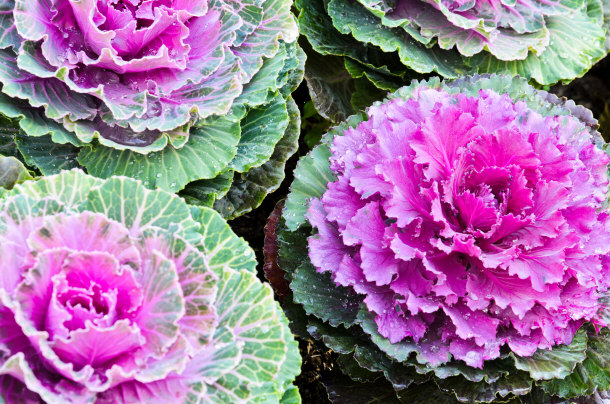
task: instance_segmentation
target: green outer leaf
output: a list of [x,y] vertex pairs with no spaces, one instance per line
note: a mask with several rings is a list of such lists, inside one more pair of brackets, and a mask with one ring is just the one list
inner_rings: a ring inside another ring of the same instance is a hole
[[361,78],[365,77],[371,81],[376,87],[382,90],[394,91],[404,85],[405,81],[402,77],[384,72],[379,69],[374,69],[359,62],[345,57],[344,61],[346,69],[353,78]]
[[276,84],[283,96],[287,97],[297,89],[303,80],[306,59],[306,55],[302,48],[298,44],[296,41],[287,48],[287,57],[278,77]]
[[19,123],[16,120],[2,116],[0,111],[0,154],[6,156],[10,156],[14,157],[19,158],[21,157],[15,141],[16,136],[20,131]]
[[189,183],[179,194],[187,203],[197,205],[209,207],[213,207],[215,201],[227,194],[233,182],[234,176],[234,172],[229,170],[211,179],[201,180]]
[[355,110],[363,110],[375,102],[381,100],[387,96],[387,91],[381,90],[371,81],[367,78],[355,79],[355,92],[352,94],[351,103]]
[[27,164],[38,168],[42,174],[47,175],[57,174],[63,170],[68,170],[79,167],[77,160],[79,149],[71,144],[68,143],[64,144],[54,143],[50,135],[38,137],[34,137],[18,134],[15,138],[18,148]]
[[209,208],[190,205],[191,214],[197,223],[201,224],[201,232],[204,241],[202,247],[203,251],[209,259],[208,266],[216,272],[220,272],[224,268],[230,268],[241,271],[256,273],[256,268],[257,262],[253,251],[244,239],[236,236],[227,223],[220,215],[219,213]]
[[70,171],[64,171],[57,175],[46,177],[42,177],[34,181],[27,181],[16,186],[8,195],[24,194],[38,199],[42,199],[46,197],[53,197],[66,206],[67,209],[75,209],[85,202],[90,191],[94,187],[100,185],[103,181],[87,175],[82,171],[78,169],[74,169]]
[[334,56],[323,56],[315,52],[310,52],[305,65],[305,76],[310,96],[316,109],[322,117],[334,122],[341,122],[354,113],[355,111],[350,101],[353,93],[355,91],[353,79],[345,68],[343,58]]
[[[540,55],[530,52],[525,60],[501,61],[486,53],[481,53],[471,58],[469,63],[480,73],[500,73],[512,75],[519,75],[526,78],[532,78],[542,85],[554,84],[559,81],[566,83],[577,77],[582,76],[591,66],[605,55],[604,47],[605,31],[595,18],[587,15],[587,10],[584,8],[573,14],[563,14],[546,17],[547,28],[550,32],[550,43]],[[588,0],[592,2],[597,0]]]
[[280,404],[301,404],[302,402],[299,392],[298,388],[294,385],[290,385],[286,390],[279,403]]
[[78,156],[78,162],[87,168],[90,174],[103,178],[108,178],[114,175],[123,175],[140,180],[149,188],[159,188],[171,192],[175,192],[182,189],[190,182],[195,180],[213,178],[225,169],[235,155],[240,135],[240,124],[229,117],[222,117],[202,121],[191,128],[189,140],[182,148],[176,149],[169,145],[162,151],[144,155],[128,150],[121,151],[99,145],[87,145],[82,148]]
[[529,376],[527,372],[523,372],[515,370],[493,382],[468,382],[464,378],[459,376],[453,377],[443,380],[435,380],[442,390],[450,394],[454,394],[459,401],[468,403],[475,402],[491,402],[498,398],[504,398],[510,395],[525,395],[531,391],[533,381]]
[[[604,35],[610,19],[607,12],[602,16],[598,0],[589,0],[587,6],[573,13],[565,13],[546,17],[546,25],[550,35],[550,43],[541,54],[537,55],[531,50],[525,60],[501,61],[485,50],[470,58],[463,57],[456,49],[445,50],[432,43],[426,45],[421,42],[423,38],[416,32],[405,26],[398,28],[391,27],[389,21],[376,16],[361,4],[344,0],[329,0],[326,12],[319,2],[309,0],[306,6],[302,0],[296,4],[301,11],[299,18],[303,32],[317,52],[324,55],[346,56],[365,63],[365,57],[355,57],[354,52],[362,54],[368,43],[377,47],[386,52],[398,52],[401,62],[406,66],[420,73],[429,73],[435,71],[446,78],[454,78],[466,74],[491,72],[518,75],[534,80],[543,85],[555,83],[559,81],[567,82],[584,74],[591,66],[605,55],[604,42],[610,43]],[[334,33],[325,18],[327,13],[332,19],[333,24],[340,34]],[[583,40],[574,41],[575,36]],[[352,42],[348,35],[353,36]]]
[[529,372],[530,376],[535,380],[546,380],[560,378],[564,378],[572,372],[577,364],[582,362],[586,358],[587,340],[587,334],[582,327],[575,335],[573,341],[568,345],[555,346],[552,350],[547,350],[539,349],[531,357],[520,357],[511,353],[516,365],[517,369]]
[[15,5],[13,0],[3,0],[0,4],[0,27],[2,34],[0,34],[0,49],[13,46],[16,50],[20,45],[22,40],[17,31],[14,22],[12,11]]
[[[338,33],[326,9],[328,0],[296,0],[295,5],[299,12],[299,21],[301,33],[305,36],[315,52],[324,55],[345,56],[361,63],[370,68],[378,69],[387,73],[402,76],[407,70],[396,54],[387,53],[382,51],[377,47],[366,43],[360,42],[350,35]],[[306,47],[306,52],[311,56],[310,48]]]
[[363,297],[357,295],[348,288],[337,286],[333,282],[329,273],[318,273],[311,263],[306,261],[295,272],[290,286],[294,294],[294,301],[298,303],[302,304],[307,314],[314,315],[333,326],[337,326],[342,324],[348,327],[355,323],[359,307]]
[[581,363],[577,364],[573,372],[563,379],[559,380],[555,379],[542,384],[542,388],[548,393],[562,397],[573,397],[593,394],[596,390],[603,391],[610,388],[610,329],[604,328],[599,334],[592,332],[588,332],[588,341],[585,360]]
[[60,124],[46,117],[42,108],[33,108],[21,100],[11,98],[0,92],[0,115],[10,118],[15,119],[19,121],[19,125],[28,136],[38,137],[50,134],[55,143],[65,144],[68,143],[78,146],[82,144],[75,134],[68,131]]
[[254,168],[243,174],[236,173],[232,184],[227,194],[217,201],[214,206],[225,218],[230,219],[241,215],[259,206],[267,194],[275,191],[285,178],[285,166],[288,159],[297,151],[300,125],[300,112],[293,99],[289,97],[286,105],[289,117],[289,123],[281,139],[276,145],[273,153],[269,160],[259,167]]
[[229,165],[230,169],[242,173],[248,171],[250,168],[259,166],[270,158],[274,150],[275,146],[284,134],[289,122],[289,118],[284,98],[280,95],[276,95],[268,104],[249,110],[244,119],[240,122],[241,130],[241,137],[237,147],[237,152],[234,158]]
[[[299,370],[298,359],[288,354],[289,344],[295,344],[294,339],[284,336],[286,319],[273,300],[273,293],[269,285],[263,285],[252,272],[238,271],[226,267],[217,272],[220,278],[218,295],[216,307],[219,319],[218,329],[226,327],[233,330],[237,343],[243,345],[241,361],[238,366],[225,373],[217,380],[208,384],[208,397],[211,402],[221,403],[234,402],[260,402],[258,395],[268,396],[270,388],[276,380],[282,389],[286,388],[284,381],[294,379]],[[280,369],[292,369],[281,376]],[[283,364],[287,360],[294,361],[287,367]],[[277,401],[283,395],[283,391],[278,393]]]
[[138,182],[130,178],[120,177],[113,177],[106,180],[99,186],[91,189],[86,200],[80,207],[80,211],[87,211],[103,213],[107,217],[117,221],[126,226],[134,236],[151,227],[159,227],[177,235],[189,242],[197,245],[201,238],[198,224],[194,222],[188,206],[178,197],[168,193],[149,190]]
[[8,189],[12,189],[17,184],[27,180],[32,179],[32,177],[26,168],[19,160],[14,157],[7,157],[0,155],[0,187]]
[[258,106],[269,102],[276,92],[283,87],[290,78],[296,76],[299,83],[302,79],[298,79],[299,71],[303,71],[302,63],[304,63],[301,50],[296,42],[288,43],[281,41],[277,54],[271,58],[265,59],[261,68],[252,79],[249,83],[245,85],[242,94],[235,100],[233,109]]
[[468,73],[471,69],[464,63],[461,55],[455,50],[443,50],[437,47],[428,48],[410,36],[401,28],[391,28],[383,26],[380,19],[371,14],[365,7],[358,3],[345,0],[330,0],[328,4],[328,13],[331,17],[334,25],[340,33],[353,35],[358,41],[372,44],[379,47],[385,52],[391,52],[398,51],[401,62],[405,65],[419,73],[429,73],[434,71],[445,77],[452,78]]
[[601,6],[603,13],[602,17],[603,27],[606,31],[606,39],[604,45],[604,50],[609,53],[610,49],[610,0],[601,0]]
[[330,149],[328,145],[334,136],[343,134],[344,131],[351,127],[355,127],[367,117],[361,113],[350,117],[347,121],[335,127],[331,128],[325,137],[322,144],[313,149],[308,155],[300,159],[294,172],[294,181],[291,186],[290,190],[283,213],[283,216],[286,221],[286,226],[289,230],[294,231],[305,222],[305,216],[308,200],[314,197],[320,197],[326,189],[328,182],[334,181],[335,177],[329,166]]

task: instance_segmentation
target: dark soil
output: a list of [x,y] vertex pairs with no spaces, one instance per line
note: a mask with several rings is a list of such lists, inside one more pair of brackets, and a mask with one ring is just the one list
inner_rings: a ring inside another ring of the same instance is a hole
[[[262,273],[264,232],[264,227],[267,219],[273,210],[277,202],[285,198],[288,193],[293,176],[293,171],[299,158],[307,153],[308,149],[301,136],[299,150],[288,162],[286,168],[286,177],[279,189],[268,196],[259,208],[229,223],[236,233],[247,240],[255,251],[259,265],[258,269],[261,280],[265,280]],[[330,403],[324,387],[321,382],[321,378],[331,376],[339,372],[335,362],[336,356],[327,348],[320,344],[310,340],[299,340],[299,346],[303,360],[302,372],[296,381],[305,404],[323,404]],[[565,86],[559,85],[551,87],[550,91],[558,95],[574,100],[577,104],[582,105],[591,110],[596,118],[600,119],[606,107],[606,103],[610,101],[610,56],[599,63],[584,76]],[[305,104],[310,98],[304,82],[293,95],[302,112]],[[610,140],[610,122],[606,123],[602,121],[602,133],[607,141]]]

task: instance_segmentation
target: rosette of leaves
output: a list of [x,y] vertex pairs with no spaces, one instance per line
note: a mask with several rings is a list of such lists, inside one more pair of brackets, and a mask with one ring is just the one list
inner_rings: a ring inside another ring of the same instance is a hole
[[[268,225],[268,240],[276,239],[279,249],[276,269],[272,257],[266,257],[268,276],[284,296],[283,305],[298,335],[315,338],[339,354],[338,363],[345,376],[324,381],[332,401],[430,403],[474,402],[549,403],[610,389],[610,338],[608,310],[609,216],[605,208],[608,160],[591,111],[529,85],[525,79],[493,75],[468,77],[451,82],[416,81],[329,131],[312,151],[299,161],[281,219]],[[277,269],[283,271],[289,290],[278,279]]]
[[291,383],[300,370],[300,357],[285,316],[275,301],[270,287],[261,283],[256,276],[254,253],[243,239],[238,238],[219,214],[210,208],[188,205],[178,197],[160,190],[149,190],[137,181],[124,177],[101,180],[76,169],[19,184],[10,191],[0,189],[0,338],[0,396],[4,402],[87,403],[254,403],[265,402],[300,403],[299,393]]
[[535,0],[520,2],[503,1],[405,0],[296,0],[300,28],[309,43],[306,77],[313,100],[322,115],[336,122],[340,122],[358,110],[369,99],[381,100],[380,93],[392,91],[409,82],[413,74],[437,74],[449,79],[468,74],[496,73],[521,76],[541,85],[568,82],[583,75],[592,65],[606,55],[608,49],[607,32],[610,7],[602,0],[548,1]]
[[257,206],[265,194],[277,188],[283,176],[283,165],[296,148],[297,109],[290,95],[302,79],[304,54],[295,42],[298,32],[289,0],[138,1],[2,0],[0,22],[5,32],[0,39],[0,115],[11,120],[7,128],[20,130],[15,140],[27,164],[48,176],[63,168],[84,167],[89,174],[102,178],[122,175],[141,180],[147,187],[176,192],[184,190],[200,204],[211,206],[220,198],[219,208],[225,216],[236,216]]

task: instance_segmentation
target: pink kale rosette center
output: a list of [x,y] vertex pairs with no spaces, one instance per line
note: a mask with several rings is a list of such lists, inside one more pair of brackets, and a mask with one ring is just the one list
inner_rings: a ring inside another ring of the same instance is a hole
[[606,197],[608,182],[606,171],[608,156],[593,144],[588,128],[573,116],[543,116],[524,103],[487,89],[474,96],[421,86],[415,88],[409,99],[395,98],[368,109],[369,119],[334,139],[330,167],[336,176],[320,199],[311,200],[307,218],[318,233],[309,238],[309,257],[318,271],[331,271],[333,281],[363,295],[366,308],[376,321],[378,332],[392,343],[415,341],[421,358],[434,366],[447,362],[451,356],[476,368],[499,356],[503,345],[519,356],[530,356],[537,350],[570,343],[577,329],[586,321],[598,322],[599,294],[608,288],[609,215],[600,209]]

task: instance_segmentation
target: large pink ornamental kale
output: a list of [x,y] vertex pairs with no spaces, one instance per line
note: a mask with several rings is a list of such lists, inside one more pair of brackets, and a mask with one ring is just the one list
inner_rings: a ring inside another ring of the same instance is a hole
[[102,143],[117,148],[131,148],[142,153],[163,149],[169,140],[178,148],[182,147],[193,119],[227,113],[245,85],[261,67],[264,59],[274,56],[278,51],[278,39],[293,41],[297,32],[289,11],[290,3],[281,1],[179,0],[0,0],[3,27],[8,30],[0,39],[0,80],[3,92],[13,98],[27,99],[33,107],[45,106],[45,116],[63,124],[65,128],[76,133],[82,143],[90,143],[93,137],[99,137]]
[[409,99],[396,98],[368,109],[369,119],[334,139],[330,166],[337,176],[320,199],[312,200],[307,217],[319,233],[309,238],[309,257],[319,271],[331,271],[335,284],[352,287],[357,293],[365,295],[366,306],[376,319],[379,333],[394,343],[404,340],[417,342],[421,356],[434,366],[449,361],[450,354],[474,367],[482,367],[484,361],[499,357],[501,347],[506,344],[517,356],[530,356],[538,349],[569,343],[581,324],[596,317],[599,293],[609,286],[607,254],[610,249],[610,223],[607,213],[599,210],[608,188],[606,173],[607,156],[593,144],[589,130],[571,115],[544,117],[524,104],[490,90],[481,90],[477,97],[422,86],[416,87]]
[[271,291],[256,280],[254,255],[245,242],[236,237],[217,213],[207,208],[189,207],[180,199],[165,192],[146,190],[143,185],[121,177],[102,181],[75,170],[18,185],[0,202],[0,401],[10,403],[195,403],[258,402],[261,394],[271,401],[278,401],[299,369],[297,348],[287,330],[287,321],[274,303]]

